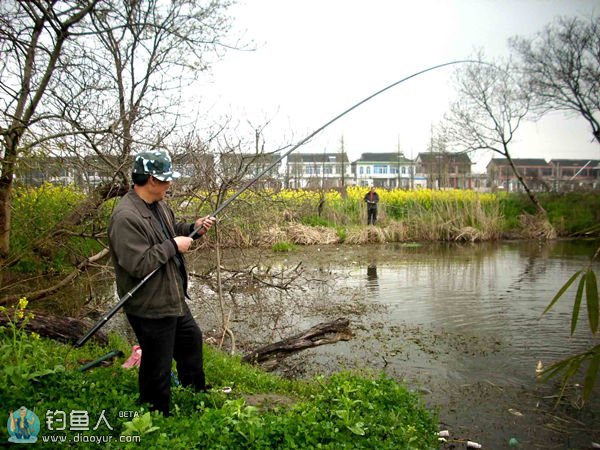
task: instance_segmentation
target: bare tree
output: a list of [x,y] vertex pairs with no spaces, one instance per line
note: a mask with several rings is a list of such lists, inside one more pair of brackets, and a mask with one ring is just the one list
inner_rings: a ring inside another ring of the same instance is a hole
[[458,99],[451,106],[450,112],[447,116],[444,132],[452,145],[465,152],[484,150],[492,151],[506,158],[515,175],[540,215],[546,217],[546,212],[522,175],[514,165],[510,151],[510,145],[516,132],[530,109],[530,95],[511,74],[511,66],[508,62],[502,67],[491,65],[483,62],[479,64],[470,64],[457,71],[455,79],[458,95]]
[[[84,56],[85,60],[78,66],[82,69],[74,74],[71,85],[81,87],[90,73],[99,78],[94,81],[96,88],[90,91],[87,87],[80,90],[90,92],[89,97],[67,95],[58,99],[72,127],[80,131],[85,138],[85,153],[92,152],[112,169],[123,185],[128,185],[130,156],[141,149],[169,146],[169,136],[177,129],[180,136],[185,134],[185,128],[191,127],[194,118],[183,104],[183,96],[199,74],[209,68],[211,59],[224,45],[221,41],[229,29],[229,20],[224,14],[229,5],[227,1],[203,1],[193,0],[170,2],[155,0],[133,2],[126,0],[106,0],[92,14],[88,32],[90,37],[83,45],[90,49]],[[98,135],[87,130],[110,129],[110,134]],[[83,150],[66,145],[80,155]]]
[[427,178],[428,186],[432,189],[440,189],[449,187],[449,170],[450,154],[448,151],[448,137],[445,135],[446,131],[443,126],[435,127],[431,126],[431,131],[430,142],[428,146],[429,155],[425,156],[427,159]]
[[[535,110],[541,115],[554,110],[581,115],[590,125],[594,139],[600,144],[600,17],[593,18],[588,21],[583,19],[562,17],[557,19],[532,39],[514,37],[509,42],[511,47],[520,58],[520,68],[525,77],[527,89],[533,96]],[[579,306],[585,296],[589,314],[589,323],[591,334],[596,335],[598,328],[598,294],[593,264],[600,254],[599,247],[586,267],[574,274],[556,294],[543,314],[547,313],[574,282],[579,278],[579,285],[574,302],[573,316],[571,322],[571,335],[575,332],[578,319]],[[583,363],[589,362],[583,386],[583,402],[587,401],[592,395],[598,376],[600,364],[600,346],[595,346],[583,352],[566,358],[553,364],[544,371],[542,377],[547,380],[562,375],[562,387],[559,398],[563,395],[565,387],[574,376],[579,373]]]
[[525,76],[527,89],[533,96],[535,109],[541,114],[556,110],[579,114],[590,124],[595,141],[600,142],[600,17],[588,21],[578,18],[569,18],[563,17],[550,24],[532,39],[516,37],[510,39],[510,45],[520,58],[520,68]]
[[6,1],[0,3],[0,51],[3,56],[0,61],[0,99],[2,110],[0,121],[0,134],[2,138],[0,186],[0,267],[9,253],[11,220],[10,211],[11,195],[15,168],[23,140],[33,125],[52,118],[52,113],[43,108],[43,99],[56,82],[58,72],[62,70],[60,58],[73,35],[93,10],[99,0],[52,2],[31,0],[27,2]]
[[[172,131],[192,124],[194,118],[181,113],[183,89],[210,65],[209,51],[227,47],[219,41],[229,29],[229,20],[223,15],[230,2],[226,0],[202,1],[198,0],[166,1],[89,0],[57,2],[0,2],[0,43],[2,52],[8,56],[0,62],[0,100],[4,109],[0,131],[3,138],[0,184],[0,266],[8,254],[10,239],[10,191],[20,153],[61,154],[79,160],[79,172],[84,173],[94,164],[98,170],[110,173],[121,189],[117,191],[102,185],[84,209],[89,213],[100,202],[127,187],[130,154],[143,148],[165,147]],[[74,213],[74,221],[85,219],[85,214]]]

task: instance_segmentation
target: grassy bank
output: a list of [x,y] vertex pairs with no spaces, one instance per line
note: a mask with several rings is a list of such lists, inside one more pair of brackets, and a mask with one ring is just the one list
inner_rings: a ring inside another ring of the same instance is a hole
[[[377,227],[366,227],[366,205],[362,200],[368,188],[350,187],[342,192],[330,191],[283,190],[278,192],[246,192],[223,212],[221,232],[223,245],[244,247],[251,246],[274,247],[278,250],[289,249],[291,245],[303,245],[340,243],[355,244],[374,242],[441,241],[475,241],[500,239],[508,235],[515,237],[528,235],[521,219],[522,214],[535,212],[526,196],[518,194],[485,194],[462,190],[432,191],[378,190],[380,198]],[[16,189],[13,201],[13,225],[11,237],[11,265],[21,272],[61,271],[102,248],[107,222],[115,200],[106,203],[96,211],[85,211],[88,220],[72,226],[72,214],[85,200],[85,195],[69,188],[46,185],[36,189],[28,188]],[[574,192],[565,194],[540,194],[540,200],[559,236],[600,235],[600,193]],[[169,201],[180,217],[192,218],[209,213],[213,209],[206,200],[209,196],[205,193],[196,193],[194,197],[183,196],[175,191]]]
[[[137,404],[137,369],[120,368],[124,358],[119,358],[112,366],[95,368],[84,372],[79,371],[81,364],[115,349],[121,349],[127,356],[131,351],[128,344],[114,337],[107,348],[90,345],[80,349],[39,338],[22,330],[23,321],[28,319],[25,301],[13,308],[1,310],[0,314],[8,314],[14,320],[0,332],[0,409],[6,412],[25,406],[37,415],[41,423],[38,441],[53,441],[42,448],[64,448],[67,444],[59,439],[71,440],[71,447],[90,448],[92,442],[100,442],[107,448],[141,447],[146,449],[235,448],[323,448],[327,449],[352,448],[428,449],[437,447],[437,418],[423,407],[418,396],[385,376],[347,373],[305,381],[289,381],[267,373],[209,347],[205,347],[205,367],[208,381],[215,386],[208,394],[196,394],[187,389],[174,387],[172,416],[166,418],[158,414],[148,414],[144,407]],[[9,438],[6,427],[0,427],[0,442]],[[82,427],[81,417],[88,417],[87,427]],[[233,387],[229,394],[222,391],[223,386]]]

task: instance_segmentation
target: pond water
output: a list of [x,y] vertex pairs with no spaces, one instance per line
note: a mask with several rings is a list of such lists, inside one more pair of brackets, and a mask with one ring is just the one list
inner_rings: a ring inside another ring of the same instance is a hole
[[[351,340],[315,348],[286,359],[279,373],[299,377],[331,372],[343,368],[367,368],[385,372],[423,393],[428,406],[439,411],[442,427],[449,429],[453,441],[443,448],[465,448],[466,439],[478,442],[486,448],[508,448],[508,440],[514,436],[524,448],[590,448],[592,441],[600,442],[600,412],[598,398],[585,410],[580,409],[580,388],[572,387],[556,408],[556,383],[543,384],[536,381],[535,370],[539,360],[544,366],[596,344],[589,331],[586,308],[582,305],[579,327],[573,337],[569,334],[574,286],[543,319],[541,314],[552,298],[570,276],[585,265],[600,243],[592,241],[559,241],[550,243],[512,242],[465,245],[439,244],[402,244],[308,247],[283,255],[263,251],[229,252],[224,257],[224,266],[241,268],[252,265],[275,272],[293,268],[300,264],[303,271],[295,289],[266,293],[238,291],[231,296],[235,304],[231,328],[239,336],[238,345],[242,347],[270,343],[321,322],[339,317],[349,317],[354,336]],[[209,316],[203,310],[204,299],[198,306],[198,319],[203,323]],[[205,287],[196,285],[198,295],[205,299],[210,296]]]
[[[235,335],[236,351],[242,353],[285,338],[314,325],[341,317],[349,318],[353,335],[352,339],[303,351],[283,360],[277,371],[282,375],[296,378],[327,374],[347,368],[382,371],[422,393],[427,406],[439,413],[441,428],[449,430],[451,439],[440,448],[466,448],[466,440],[476,441],[488,449],[509,448],[508,442],[514,436],[522,449],[544,449],[591,448],[593,442],[600,443],[600,385],[596,388],[594,400],[585,409],[581,409],[581,387],[570,384],[561,402],[557,402],[558,382],[542,383],[536,380],[536,366],[540,360],[544,366],[599,343],[589,332],[586,307],[582,305],[578,328],[573,337],[569,332],[575,286],[570,289],[552,311],[540,318],[552,298],[571,275],[585,266],[600,243],[596,241],[557,241],[553,242],[510,242],[471,244],[394,244],[359,246],[308,246],[283,254],[264,249],[227,250],[223,257],[226,307],[220,308],[211,278],[191,276],[192,310],[207,338],[218,336],[214,330],[224,317],[230,317],[229,327]],[[96,307],[102,311],[109,309],[98,298],[114,304],[111,277],[95,286]],[[200,250],[190,265],[199,274],[214,265],[213,253]],[[122,313],[112,319],[106,328],[126,329]],[[249,269],[263,280],[259,283],[248,276]],[[600,275],[599,262],[593,268]]]

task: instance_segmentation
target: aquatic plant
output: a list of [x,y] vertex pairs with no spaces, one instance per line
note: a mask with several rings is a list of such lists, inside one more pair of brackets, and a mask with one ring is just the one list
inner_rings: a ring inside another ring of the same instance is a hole
[[288,252],[292,251],[296,249],[296,245],[292,243],[288,242],[277,242],[272,246],[272,250],[275,252]]
[[[600,255],[600,246],[586,267],[572,275],[570,279],[561,287],[542,314],[548,313],[574,282],[579,279],[578,285],[574,300],[571,321],[571,336],[575,332],[579,319],[582,300],[585,295],[588,317],[589,329],[592,335],[596,336],[598,332],[600,319],[600,305],[596,273],[592,269],[592,264]],[[596,381],[600,373],[600,344],[582,352],[571,356],[553,364],[541,372],[542,379],[548,380],[562,375],[562,384],[559,401],[569,381],[577,374],[584,364],[588,365],[584,380],[582,401],[587,403],[592,395]]]

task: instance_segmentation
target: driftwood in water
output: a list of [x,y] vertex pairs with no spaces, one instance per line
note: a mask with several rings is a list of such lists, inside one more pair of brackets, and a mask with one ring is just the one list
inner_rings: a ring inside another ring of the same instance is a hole
[[343,340],[349,340],[352,335],[349,325],[349,320],[341,318],[334,321],[319,324],[307,330],[285,339],[252,351],[247,354],[243,357],[243,362],[258,363],[262,363],[269,360],[280,359],[298,351],[326,344],[330,344]]
[[[67,343],[74,343],[87,332],[91,325],[81,320],[70,317],[56,316],[33,311],[34,318],[29,319],[24,329],[30,332],[34,332],[40,335],[40,336]],[[101,332],[97,332],[93,337],[97,343],[105,345],[109,342],[106,335]],[[8,322],[6,315],[0,315],[0,326],[6,326]],[[17,327],[21,326],[18,322]]]

